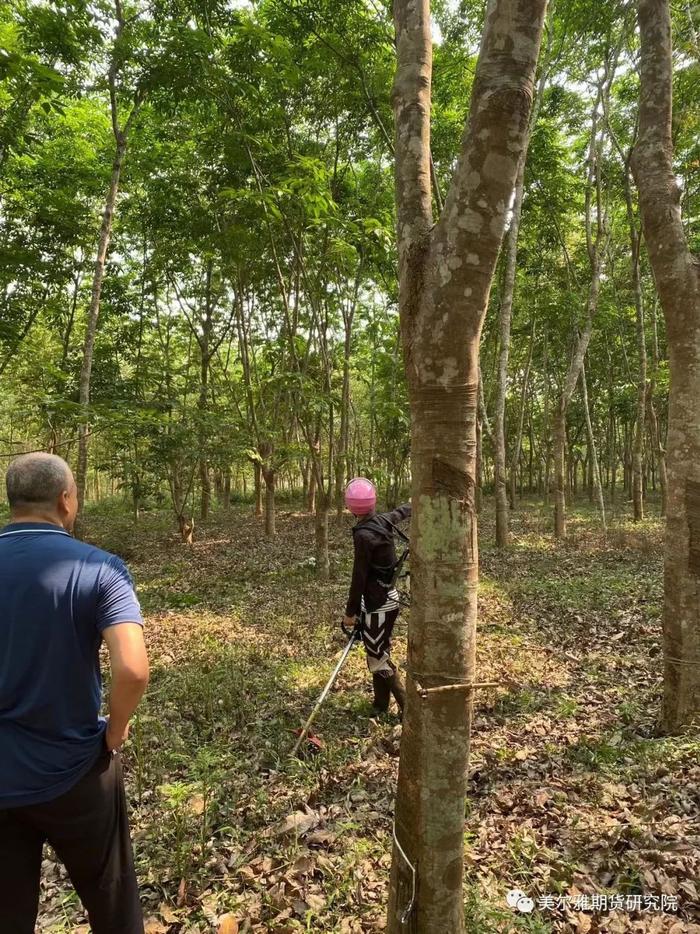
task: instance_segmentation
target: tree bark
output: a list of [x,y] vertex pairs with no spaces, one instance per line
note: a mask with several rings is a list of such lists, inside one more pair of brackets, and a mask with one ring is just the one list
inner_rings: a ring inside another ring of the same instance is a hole
[[[493,275],[526,136],[546,0],[497,0],[489,5],[460,159],[439,220],[433,227],[430,162],[430,122],[432,43],[429,0],[394,0],[398,63],[392,98],[396,125],[395,179],[398,222],[399,304],[412,419],[412,602],[408,644],[407,693],[395,816],[395,835],[388,915],[388,934],[404,932],[409,919],[415,934],[461,934],[464,924],[462,883],[465,792],[472,705],[470,691],[460,688],[422,697],[416,684],[428,687],[468,684],[474,680],[478,566],[475,502],[475,462],[479,340]],[[414,867],[417,899],[410,904]]]
[[590,454],[590,463],[589,468],[592,475],[592,487],[597,500],[603,531],[607,533],[607,523],[601,475],[589,403],[586,370],[584,361],[581,371],[581,378],[582,394]]
[[276,519],[275,502],[276,480],[276,472],[272,469],[262,466],[262,473],[265,485],[265,534],[268,539],[274,538],[276,534]]
[[94,271],[90,304],[88,312],[87,327],[84,344],[79,386],[79,402],[81,410],[81,417],[78,429],[78,456],[76,478],[79,512],[83,510],[85,498],[88,463],[89,420],[88,409],[90,402],[91,376],[103,281],[121,172],[126,151],[126,138],[121,135],[117,137],[111,177],[102,219]]
[[92,365],[106,261],[111,235],[115,208],[122,168],[126,154],[129,131],[140,110],[144,98],[141,92],[137,92],[130,114],[123,127],[120,126],[117,99],[117,76],[120,65],[116,49],[125,25],[121,4],[121,0],[115,0],[117,26],[108,77],[112,129],[115,142],[115,153],[110,182],[102,218],[95,264],[79,385],[80,422],[78,428],[78,454],[76,480],[79,514],[84,505],[88,465],[89,413]]
[[[536,324],[533,316],[530,344],[522,383],[520,401],[518,425],[512,453],[510,468],[510,509],[515,510],[516,494],[516,474],[521,455],[526,404],[534,346]],[[529,466],[530,482],[530,489],[532,486],[532,447],[531,445]]]
[[200,516],[204,521],[208,518],[211,502],[211,484],[207,448],[207,430],[206,421],[209,398],[209,370],[212,353],[213,317],[212,279],[213,269],[211,261],[207,263],[205,286],[205,304],[204,313],[201,317],[201,335],[193,328],[200,350],[200,383],[198,399],[198,447],[201,503],[200,501]]
[[655,395],[659,361],[659,353],[658,330],[656,302],[652,302],[653,339],[652,344],[652,361],[653,367],[648,394],[649,417],[652,440],[657,457],[659,476],[659,482],[661,490],[661,501],[660,512],[662,517],[666,517],[667,509],[667,488],[668,484],[666,462],[666,452],[661,436],[656,408]]
[[323,580],[328,580],[330,573],[328,524],[329,498],[323,489],[319,489],[315,506],[315,543],[316,575]]
[[[512,311],[516,280],[518,245],[524,190],[525,171],[529,142],[538,117],[539,109],[547,77],[547,69],[543,67],[532,109],[516,180],[511,222],[506,239],[506,258],[503,291],[499,313],[500,348],[496,400],[494,418],[494,471],[496,516],[496,547],[503,548],[508,547],[510,535],[507,487],[507,463],[505,421],[505,411],[508,383],[508,368],[511,338]],[[513,468],[516,470],[520,451],[513,458]]]
[[668,506],[665,563],[665,594],[663,624],[664,660],[664,693],[662,724],[667,731],[677,731],[696,722],[700,713],[700,410],[700,279],[697,260],[689,249],[682,223],[679,191],[673,163],[672,124],[672,51],[669,0],[639,0],[638,12],[641,41],[641,74],[639,134],[631,162],[638,189],[644,235],[666,324],[671,379],[667,462],[668,472]]
[[254,487],[255,509],[255,514],[256,518],[261,518],[263,515],[263,493],[262,488],[263,484],[262,477],[262,469],[259,461],[254,461]]
[[643,477],[644,443],[646,419],[647,368],[644,314],[644,301],[640,265],[640,254],[641,238],[635,221],[630,172],[629,155],[624,162],[624,190],[630,240],[632,281],[635,303],[635,316],[638,355],[638,376],[636,418],[632,451],[632,483],[633,517],[635,523],[644,519],[644,498]]
[[564,538],[566,534],[566,486],[565,482],[566,464],[566,446],[567,442],[566,427],[566,412],[561,398],[554,415],[553,432],[554,494],[554,532],[556,538]]
[[[591,273],[586,306],[586,318],[584,326],[577,334],[570,363],[554,415],[555,423],[554,427],[555,493],[554,532],[556,538],[566,538],[566,507],[564,487],[565,470],[564,465],[566,438],[566,414],[583,366],[583,362],[591,339],[594,319],[597,313],[602,269],[602,260],[607,234],[601,201],[599,162],[598,126],[599,122],[598,109],[601,97],[609,90],[609,83],[606,89],[601,86],[592,114],[591,137],[588,159],[588,180],[586,190],[586,237]],[[592,202],[595,198],[596,206],[595,236],[593,235]]]
[[344,493],[348,469],[350,406],[350,361],[352,350],[352,331],[355,311],[359,293],[361,265],[356,276],[353,300],[351,306],[347,309],[343,308],[344,328],[344,347],[343,372],[339,443],[335,468],[335,485],[336,513],[338,518],[342,517],[344,510]]

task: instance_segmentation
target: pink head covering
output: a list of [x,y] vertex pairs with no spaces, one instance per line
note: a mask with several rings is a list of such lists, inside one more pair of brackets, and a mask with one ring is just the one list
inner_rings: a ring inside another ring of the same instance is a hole
[[377,497],[376,489],[371,481],[365,478],[360,477],[352,480],[348,485],[345,492],[345,503],[350,512],[357,516],[367,515],[375,510]]

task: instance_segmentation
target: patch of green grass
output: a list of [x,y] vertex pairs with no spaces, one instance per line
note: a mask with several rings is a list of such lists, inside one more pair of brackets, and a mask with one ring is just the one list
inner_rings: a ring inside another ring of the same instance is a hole
[[520,690],[502,695],[492,709],[493,714],[497,716],[505,716],[528,715],[544,709],[549,704],[549,698],[546,692],[527,687]]
[[509,934],[515,931],[530,934],[551,934],[553,929],[550,923],[535,911],[531,914],[522,914],[507,907],[505,900],[506,891],[505,887],[503,894],[503,907],[494,904],[492,900],[486,897],[478,885],[468,885],[465,894],[465,928],[472,934],[493,934],[500,931]]
[[562,719],[567,719],[576,715],[579,709],[579,703],[575,698],[567,695],[562,695],[558,697],[555,706],[555,711],[557,716]]

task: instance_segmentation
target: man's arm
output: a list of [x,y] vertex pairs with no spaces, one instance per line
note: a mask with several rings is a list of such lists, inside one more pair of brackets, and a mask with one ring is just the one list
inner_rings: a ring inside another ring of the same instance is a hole
[[411,503],[405,503],[389,513],[387,517],[392,524],[397,524],[411,517],[412,512]]
[[149,679],[149,665],[144,641],[142,624],[134,622],[123,622],[103,629],[103,637],[108,649],[112,676],[109,704],[109,717],[106,735],[106,745],[111,750],[118,749],[128,736],[129,721],[144,693]]
[[356,533],[354,537],[354,564],[348,600],[345,612],[345,626],[354,625],[355,617],[359,615],[361,610],[361,602],[364,591],[370,564],[367,543],[362,533]]
[[130,574],[122,561],[114,556],[109,556],[103,566],[100,577],[96,625],[108,648],[112,675],[106,743],[110,751],[119,748],[127,737],[129,721],[141,698],[148,682],[149,669],[143,634],[143,619]]

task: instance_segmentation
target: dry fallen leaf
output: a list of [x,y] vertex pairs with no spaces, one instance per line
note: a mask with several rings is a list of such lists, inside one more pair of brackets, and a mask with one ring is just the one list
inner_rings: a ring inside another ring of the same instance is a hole
[[319,823],[320,817],[317,813],[312,811],[308,813],[301,811],[296,811],[287,817],[274,828],[273,832],[275,836],[282,836],[286,834],[293,834],[297,836],[301,836]]
[[193,794],[188,801],[188,807],[191,813],[195,816],[201,816],[204,811],[204,797],[200,794]]
[[180,919],[170,906],[163,902],[159,905],[158,911],[163,921],[169,924],[177,923]]
[[227,913],[219,918],[218,934],[238,934],[239,930],[239,924],[237,919],[232,913]]
[[150,918],[145,923],[145,934],[168,934],[169,926],[163,923],[160,919],[154,918]]

